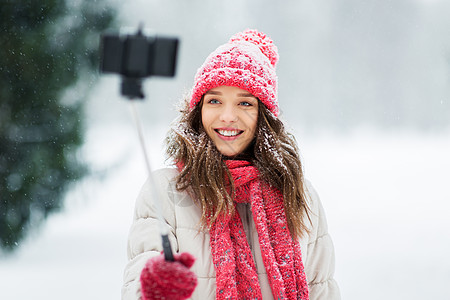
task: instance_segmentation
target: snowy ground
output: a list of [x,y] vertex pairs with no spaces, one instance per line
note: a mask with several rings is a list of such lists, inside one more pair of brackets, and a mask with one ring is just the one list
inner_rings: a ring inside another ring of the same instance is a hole
[[[450,209],[450,158],[450,136],[433,136],[394,134],[389,135],[363,131],[356,134],[340,136],[325,134],[315,137],[298,137],[307,175],[320,194],[328,216],[329,228],[334,240],[337,258],[336,277],[340,284],[343,300],[402,299],[450,299],[448,284],[450,280],[450,220],[448,216]],[[45,225],[23,244],[18,252],[7,260],[0,260],[1,299],[120,299],[122,273],[126,260],[126,241],[135,199],[146,174],[133,126],[97,127],[89,132],[84,154],[100,173],[96,177],[78,185],[68,196],[65,210],[51,217]],[[150,145],[153,168],[164,166],[160,148],[164,130],[147,130],[149,139],[159,142]],[[102,168],[110,168],[103,176]]]

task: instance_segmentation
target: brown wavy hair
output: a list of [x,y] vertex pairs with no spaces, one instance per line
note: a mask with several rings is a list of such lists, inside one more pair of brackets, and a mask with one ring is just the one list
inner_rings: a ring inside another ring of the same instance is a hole
[[[172,159],[182,169],[176,178],[176,187],[178,191],[187,191],[198,203],[202,209],[201,228],[206,229],[215,221],[220,214],[229,214],[234,213],[233,199],[235,192],[233,181],[224,159],[231,159],[221,154],[203,128],[202,123],[201,110],[203,99],[194,109],[190,110],[187,96],[181,111],[181,116],[176,121],[167,135],[166,142],[168,159]],[[281,191],[283,195],[284,207],[291,236],[303,236],[308,230],[305,220],[311,222],[304,184],[303,169],[300,159],[297,144],[294,137],[286,131],[283,122],[272,114],[259,100],[258,118],[255,138],[245,151],[233,159],[244,159],[249,161],[258,168],[262,178]]]

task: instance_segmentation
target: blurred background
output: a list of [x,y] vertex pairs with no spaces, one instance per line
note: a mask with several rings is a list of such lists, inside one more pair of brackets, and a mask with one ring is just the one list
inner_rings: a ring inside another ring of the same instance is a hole
[[42,1],[37,2],[1,0],[0,7],[0,281],[2,299],[119,299],[126,258],[127,233],[131,223],[135,198],[146,178],[146,170],[127,102],[119,94],[120,79],[113,75],[100,75],[98,71],[99,34],[105,30],[118,30],[125,27],[136,28],[141,23],[158,34],[179,37],[181,41],[175,79],[151,78],[143,84],[147,99],[137,104],[145,129],[153,169],[165,166],[163,140],[170,124],[177,115],[176,104],[191,87],[195,72],[208,54],[238,31],[253,27],[264,32],[274,40],[279,50],[278,76],[281,117],[296,136],[304,163],[306,176],[317,189],[325,207],[336,253],[336,276],[344,299],[450,299],[450,261],[447,255],[450,251],[450,189],[450,84],[450,2],[443,0],[357,0],[275,1],[261,0],[199,1],[152,0]]

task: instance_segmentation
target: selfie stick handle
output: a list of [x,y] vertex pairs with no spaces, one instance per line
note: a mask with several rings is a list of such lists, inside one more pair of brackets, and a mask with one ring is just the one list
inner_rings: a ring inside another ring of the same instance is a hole
[[150,162],[148,156],[142,127],[141,123],[135,104],[136,100],[130,99],[129,103],[131,103],[131,109],[133,117],[137,130],[140,142],[141,147],[144,155],[146,166],[148,173],[148,178],[151,188],[153,201],[158,215],[160,231],[162,239],[162,243],[164,255],[166,261],[174,261],[173,255],[170,243],[168,236],[168,229],[163,217],[161,204],[159,200],[160,199],[160,194],[158,186],[155,183],[150,166]]

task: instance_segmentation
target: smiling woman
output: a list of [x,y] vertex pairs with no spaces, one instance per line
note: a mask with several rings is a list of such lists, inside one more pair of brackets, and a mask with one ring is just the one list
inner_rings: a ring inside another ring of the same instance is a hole
[[334,279],[334,252],[320,200],[312,187],[303,177],[302,165],[294,138],[286,132],[282,121],[278,118],[277,81],[275,66],[278,60],[277,48],[267,36],[255,30],[248,30],[237,34],[226,44],[216,49],[198,70],[191,95],[186,100],[181,117],[170,131],[167,140],[167,152],[176,168],[158,170],[155,177],[162,196],[163,216],[169,228],[169,237],[175,253],[175,262],[167,262],[162,255],[157,220],[152,206],[151,187],[148,183],[143,188],[136,204],[135,218],[129,236],[129,262],[126,268],[122,299],[185,299],[191,297],[195,299],[340,299],[339,290]]

